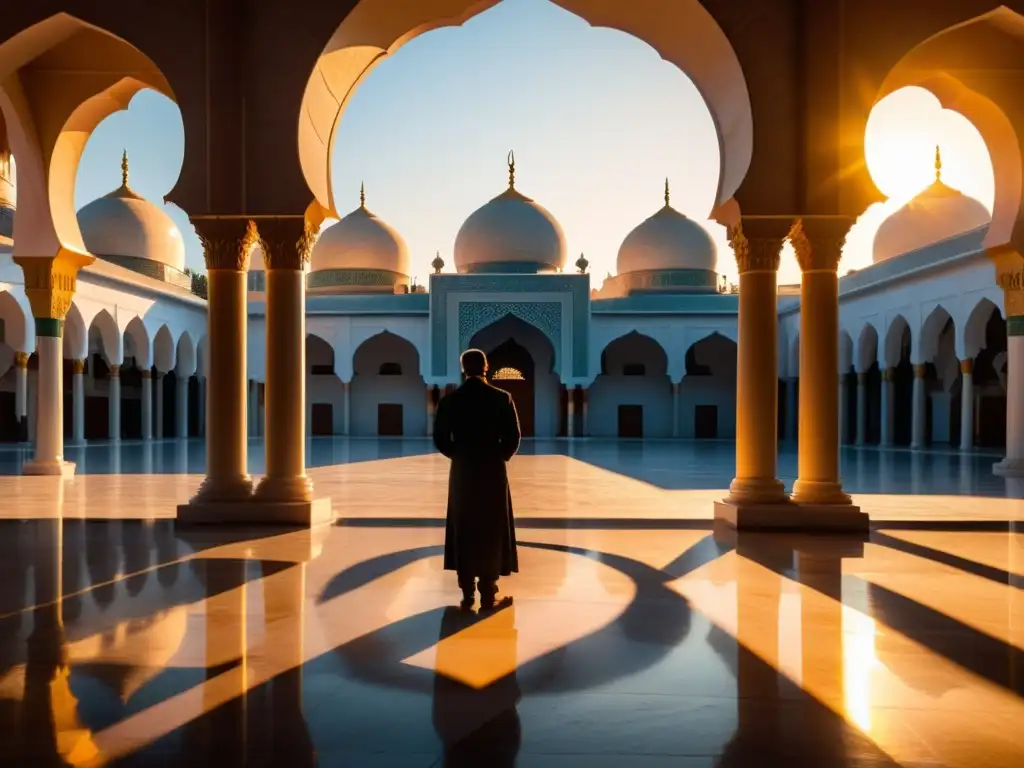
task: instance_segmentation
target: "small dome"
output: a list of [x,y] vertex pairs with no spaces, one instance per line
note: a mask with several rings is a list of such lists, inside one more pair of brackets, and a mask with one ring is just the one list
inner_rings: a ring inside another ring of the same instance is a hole
[[399,233],[367,209],[365,205],[365,190],[361,189],[359,207],[322,232],[313,249],[310,268],[311,273],[333,270],[368,270],[390,272],[407,278],[410,271],[410,263],[407,246]]
[[936,152],[936,179],[930,186],[886,219],[878,228],[873,242],[873,262],[878,263],[899,256],[989,225],[991,221],[991,214],[979,201],[948,186],[941,181],[941,156],[937,147]]
[[549,272],[563,268],[566,263],[565,237],[560,225],[550,212],[514,188],[514,154],[509,154],[509,188],[472,213],[463,224],[456,237],[454,248],[455,265],[458,272]]
[[185,269],[185,249],[181,234],[171,218],[159,207],[141,197],[128,186],[128,167],[126,154],[122,159],[122,186],[112,192],[89,203],[78,211],[77,218],[85,247],[91,254],[108,259],[143,259],[161,263],[180,272]]
[[689,219],[670,205],[668,180],[665,182],[665,205],[628,234],[620,247],[617,258],[617,271],[620,275],[632,272],[673,270],[698,270],[715,272],[717,265],[717,249],[708,232],[699,224]]

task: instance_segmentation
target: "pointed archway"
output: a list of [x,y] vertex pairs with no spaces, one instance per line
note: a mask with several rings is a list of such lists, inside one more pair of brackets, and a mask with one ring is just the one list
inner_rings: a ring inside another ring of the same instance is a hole
[[495,386],[506,391],[512,396],[519,417],[521,433],[525,437],[532,437],[535,433],[535,366],[533,358],[527,348],[519,344],[514,338],[510,338],[488,354],[489,362],[488,378]]

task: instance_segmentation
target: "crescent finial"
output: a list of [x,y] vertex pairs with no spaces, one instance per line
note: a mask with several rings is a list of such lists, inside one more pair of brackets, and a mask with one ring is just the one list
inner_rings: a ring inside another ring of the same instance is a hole
[[513,190],[515,179],[515,165],[514,150],[510,150],[507,160],[508,160],[509,180],[509,188]]

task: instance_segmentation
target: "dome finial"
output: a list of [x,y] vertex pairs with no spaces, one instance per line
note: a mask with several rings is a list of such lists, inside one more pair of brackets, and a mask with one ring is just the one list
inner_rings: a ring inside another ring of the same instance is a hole
[[509,189],[514,189],[515,175],[515,165],[514,150],[510,150],[508,157],[509,183]]
[[365,209],[366,198],[365,193],[365,186],[364,182],[361,182],[360,191],[360,208]]
[[941,173],[942,165],[941,156],[940,145],[937,144],[935,150],[935,160],[934,164],[935,172],[935,178],[936,182],[941,182]]
[[670,189],[669,180],[666,176],[665,183],[664,192],[664,196],[665,206],[668,207],[670,206]]
[[129,170],[128,158],[126,148],[123,152],[121,163],[122,179],[122,186],[127,188],[128,184]]

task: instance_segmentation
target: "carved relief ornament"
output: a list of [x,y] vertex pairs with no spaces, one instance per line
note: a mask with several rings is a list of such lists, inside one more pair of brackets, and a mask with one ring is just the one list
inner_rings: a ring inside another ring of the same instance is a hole
[[794,221],[787,238],[793,246],[797,260],[803,272],[816,271],[837,271],[848,232],[853,223],[852,219],[838,216],[807,219],[799,218]]
[[93,256],[67,250],[62,248],[55,257],[15,257],[14,261],[21,266],[25,280],[25,291],[35,318],[64,320],[70,308],[76,288],[78,271],[95,260]]
[[730,233],[729,240],[734,252],[740,274],[755,271],[778,271],[783,239],[774,237],[761,237],[749,239],[744,235],[742,224],[736,226]]
[[310,261],[312,252],[319,235],[318,230],[313,227],[302,217],[280,217],[263,223],[260,240],[263,248],[266,270],[304,270]]
[[203,247],[206,266],[210,270],[248,271],[251,253],[261,239],[254,220],[234,219],[192,219]]

